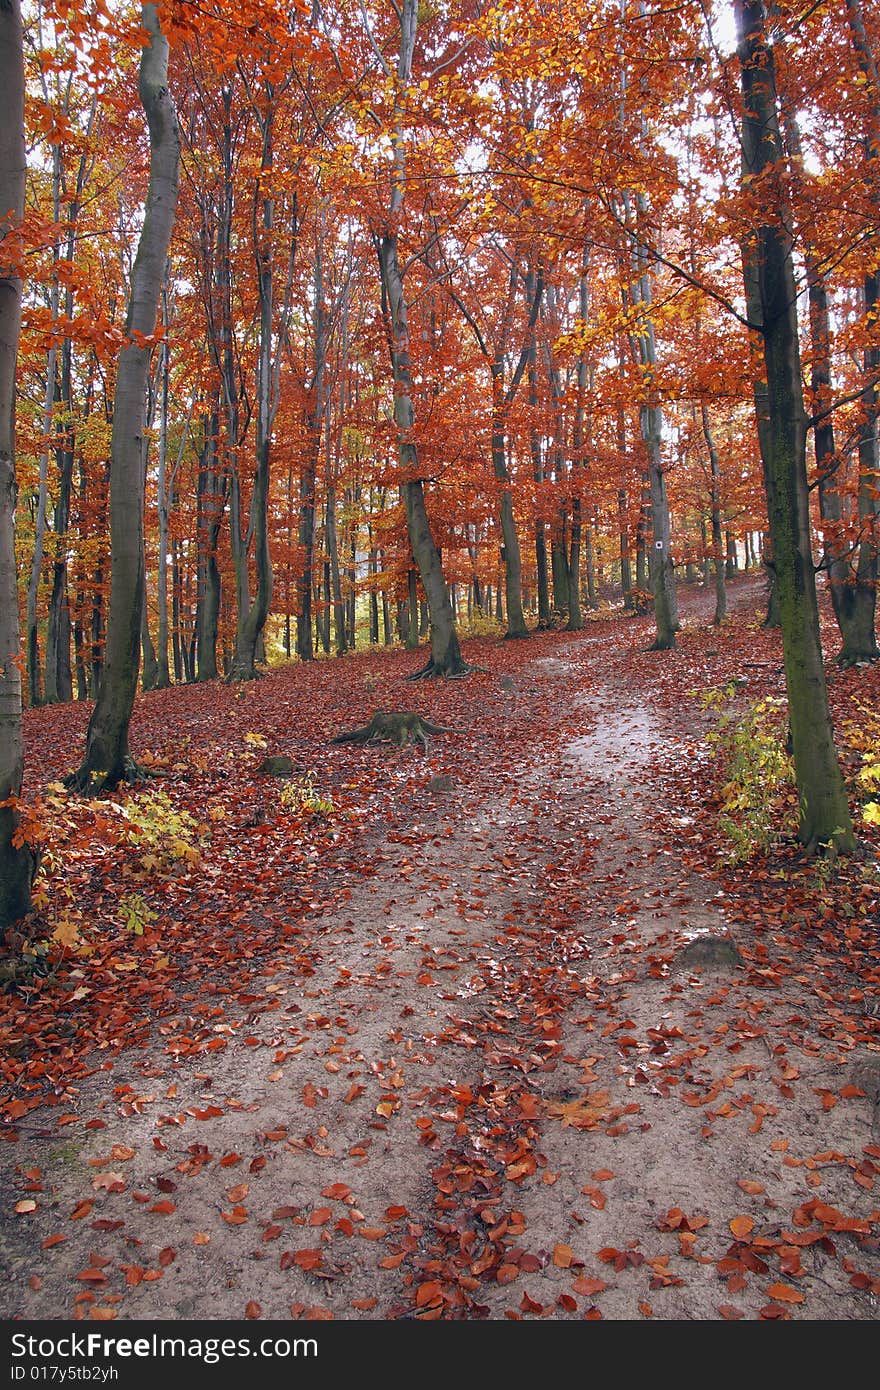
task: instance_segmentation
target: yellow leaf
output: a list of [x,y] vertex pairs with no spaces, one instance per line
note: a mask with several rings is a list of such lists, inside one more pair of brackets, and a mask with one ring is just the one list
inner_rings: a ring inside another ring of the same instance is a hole
[[53,933],[53,939],[61,945],[73,948],[77,945],[79,934],[79,926],[66,915],[60,920]]

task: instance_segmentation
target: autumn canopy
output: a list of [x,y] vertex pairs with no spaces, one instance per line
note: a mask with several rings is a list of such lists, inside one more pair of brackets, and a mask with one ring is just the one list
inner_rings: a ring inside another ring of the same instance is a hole
[[[762,1317],[790,1316],[821,1256],[853,1317],[876,1305],[875,1140],[830,1111],[876,1095],[876,866],[870,846],[880,820],[877,593],[880,576],[880,10],[857,0],[322,0],[0,1],[0,1122],[19,1204],[47,1252],[84,1240],[47,1224],[78,1172],[48,1178],[32,1143],[37,1109],[95,1131],[118,1124],[69,1217],[131,1246],[118,1256],[83,1248],[74,1317],[190,1316],[200,1290],[166,1308],[155,1286],[213,1238],[209,1220],[157,1251],[131,1215],[179,1221],[177,1185],[243,1161],[219,1218],[237,1231],[294,1154],[304,1191],[265,1194],[266,1307],[323,1319],[309,1281],[340,1311],[383,1315],[376,1279],[391,1275],[390,1317],[603,1316],[592,1300],[648,1275],[671,1316],[743,1316],[678,1266],[696,1257]],[[656,1171],[647,1259],[642,1238],[596,1245],[599,1271],[578,1255],[584,1206],[598,1222],[628,1134],[627,1192]],[[48,1315],[50,1293],[19,1234],[6,1271],[13,1315]],[[690,1205],[674,1165],[680,1148],[697,1174],[718,1128],[749,1122]],[[373,1218],[353,1193],[382,1141],[380,1182],[405,1194]],[[281,1124],[261,1086],[263,1047],[291,1098]],[[753,1176],[733,1164],[790,1101]],[[141,1070],[116,1083],[110,1113],[107,1074],[134,1049]],[[543,1283],[509,1310],[505,1287],[540,1274]],[[262,1294],[250,1286],[244,1317],[262,1317]],[[313,1243],[266,1251],[289,1230]],[[828,1140],[811,1135],[817,1095]]]

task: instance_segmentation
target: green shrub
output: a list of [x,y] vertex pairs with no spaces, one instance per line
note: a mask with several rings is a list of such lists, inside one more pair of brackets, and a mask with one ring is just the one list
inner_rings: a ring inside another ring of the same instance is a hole
[[707,741],[719,752],[725,771],[725,781],[720,791],[720,828],[731,843],[731,862],[743,862],[756,853],[769,851],[786,832],[796,830],[795,809],[791,799],[794,777],[792,760],[787,751],[780,715],[786,708],[785,701],[768,696],[738,716],[723,710],[722,706],[736,695],[736,686],[731,683],[720,690],[705,692],[702,697],[704,708],[722,709],[716,728],[707,735]]
[[168,873],[184,866],[191,867],[198,863],[200,858],[199,840],[202,828],[197,820],[187,812],[175,808],[165,791],[150,789],[131,797],[120,809],[124,822],[124,838],[139,849],[139,866],[148,873]]
[[315,773],[310,773],[300,781],[286,781],[281,790],[281,803],[285,810],[292,811],[299,816],[326,817],[335,813],[336,807],[331,797],[321,795],[315,788]]

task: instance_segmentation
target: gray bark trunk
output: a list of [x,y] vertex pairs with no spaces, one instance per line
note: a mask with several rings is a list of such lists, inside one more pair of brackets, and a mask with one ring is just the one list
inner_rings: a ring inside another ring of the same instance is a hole
[[[260,191],[260,222],[255,249],[257,261],[260,313],[260,329],[257,382],[256,468],[251,499],[249,533],[253,535],[256,573],[256,592],[253,604],[243,613],[240,606],[235,647],[229,678],[233,680],[253,679],[257,675],[256,660],[271,602],[273,580],[268,532],[268,507],[272,426],[274,415],[272,396],[274,375],[272,347],[274,278],[273,270],[274,196]],[[266,83],[267,110],[263,120],[260,189],[269,188],[273,161],[274,90]],[[240,568],[246,577],[247,562],[245,557]]]
[[0,383],[0,804],[0,821],[0,931],[30,911],[34,858],[30,848],[13,843],[20,821],[15,802],[21,791],[23,760],[21,717],[22,704],[15,539],[15,380],[21,320],[21,286],[16,228],[23,214],[25,185],[24,86],[21,12],[18,0],[0,0],[0,89],[3,93],[4,113],[0,128]]
[[[838,483],[843,461],[836,457],[833,417],[829,412],[814,425],[814,444],[821,518],[823,522],[823,561],[827,576],[832,604],[842,641],[838,662],[845,664],[877,656],[873,618],[873,586],[868,604],[870,641],[866,650],[861,629],[861,608],[857,575],[851,572],[850,549],[843,534],[845,508]],[[815,248],[807,242],[804,252],[808,288],[811,361],[810,386],[811,408],[818,415],[830,409],[832,392],[831,331],[828,294],[820,259]],[[794,111],[785,111],[784,128],[795,175],[799,178],[804,167],[799,128]]]
[[216,552],[225,504],[228,478],[218,464],[217,441],[219,426],[219,411],[216,407],[205,419],[203,441],[199,464],[197,510],[197,554],[196,651],[196,680],[200,682],[215,679],[218,675],[216,652],[221,595],[221,582]]
[[712,550],[715,581],[716,603],[713,622],[716,626],[721,624],[727,613],[727,603],[720,495],[720,467],[718,454],[711,428],[708,408],[704,401],[701,408],[701,422],[710,460],[711,494],[710,499],[711,517]]
[[140,60],[139,92],[148,125],[150,142],[150,172],[143,225],[133,269],[126,331],[129,338],[119,355],[111,444],[110,515],[111,577],[105,660],[96,706],[89,724],[83,763],[73,780],[81,787],[96,781],[111,787],[133,773],[128,747],[128,730],[137,686],[144,573],[143,503],[144,499],[143,440],[150,347],[141,344],[155,334],[159,299],[176,207],[179,160],[179,137],[176,116],[168,87],[168,44],[159,27],[156,4],[143,4],[142,22],[150,37]]
[[313,323],[314,361],[309,393],[311,398],[306,413],[306,458],[300,481],[299,545],[302,558],[302,569],[297,583],[298,598],[296,651],[302,660],[312,660],[312,596],[314,576],[318,464],[326,404],[324,386],[329,325],[324,305],[323,261],[320,234],[315,253],[313,291],[315,305]]
[[[877,378],[880,367],[880,348],[874,339],[865,346],[863,360],[865,387],[861,398],[862,421],[859,433],[859,483],[858,502],[859,538],[855,570],[845,594],[847,628],[844,632],[844,648],[839,658],[842,664],[876,660],[880,655],[876,637],[876,609],[878,582],[880,578],[880,439],[878,435],[878,401]],[[880,224],[880,76],[864,19],[861,0],[845,0],[851,37],[867,96],[867,130],[865,136],[865,157],[867,192]],[[876,323],[880,306],[880,271],[876,261],[877,240],[875,236],[873,265],[865,275],[863,285],[865,324]]]
[[742,144],[744,176],[762,177],[764,223],[754,229],[754,261],[761,314],[760,327],[768,394],[765,471],[769,518],[779,599],[790,723],[799,805],[799,836],[807,847],[833,842],[842,851],[853,848],[854,838],[845,790],[834,746],[822,654],[809,522],[809,499],[806,468],[806,418],[803,401],[796,309],[796,291],[784,184],[778,177],[784,166],[779,126],[773,53],[767,41],[763,0],[734,0],[743,96]]
[[414,415],[411,364],[411,346],[403,277],[399,260],[397,225],[404,202],[406,182],[405,134],[403,128],[402,98],[410,83],[419,15],[419,0],[403,0],[397,11],[400,33],[396,78],[399,92],[392,133],[393,157],[390,204],[386,229],[378,239],[378,253],[381,279],[389,314],[389,342],[394,390],[394,411],[402,493],[411,548],[421,578],[428,605],[431,649],[431,659],[419,676],[456,676],[465,674],[468,669],[462,657],[448,590],[443,573],[440,554],[431,530],[416,446],[412,438]]
[[626,221],[632,235],[632,266],[634,277],[629,289],[629,296],[634,309],[641,312],[638,335],[634,335],[633,349],[641,366],[645,397],[640,406],[640,427],[647,458],[647,496],[651,526],[651,537],[647,552],[648,581],[653,595],[656,631],[652,650],[667,650],[675,647],[675,634],[679,626],[671,546],[670,520],[662,453],[662,413],[654,388],[656,357],[654,326],[651,315],[652,291],[645,250],[638,237],[638,220],[645,207],[642,195],[637,195],[635,216],[631,209],[629,195],[624,193]]

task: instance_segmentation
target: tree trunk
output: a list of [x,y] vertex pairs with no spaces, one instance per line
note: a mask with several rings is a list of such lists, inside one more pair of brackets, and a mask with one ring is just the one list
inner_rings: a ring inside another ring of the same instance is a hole
[[144,584],[141,625],[142,671],[141,681],[142,689],[146,692],[158,688],[159,682],[159,665],[149,626],[148,615],[147,588]]
[[[539,631],[551,627],[550,585],[546,531],[546,523],[539,513],[534,528],[538,621]],[[529,433],[533,480],[537,484],[538,508],[541,509],[540,485],[545,480],[540,438],[536,426],[532,423]],[[528,401],[532,416],[532,421],[536,420],[539,401],[537,378],[536,354],[532,353],[528,366]]]
[[0,804],[0,931],[29,912],[35,860],[30,847],[13,843],[20,820],[15,802],[21,791],[23,761],[17,579],[15,555],[15,390],[17,357],[21,320],[21,287],[17,225],[23,216],[25,187],[24,92],[22,29],[19,0],[0,0],[0,89],[4,94],[4,113],[0,128],[0,397]]
[[150,171],[143,225],[131,277],[131,290],[126,329],[128,340],[119,353],[111,443],[110,514],[111,578],[105,661],[96,707],[89,723],[84,760],[73,781],[82,788],[96,781],[112,787],[133,773],[128,747],[129,724],[137,686],[144,571],[143,503],[144,499],[143,444],[145,398],[151,347],[140,345],[155,333],[159,299],[176,206],[179,159],[179,137],[176,118],[168,87],[168,43],[159,27],[156,4],[142,4],[142,23],[150,38],[141,56],[139,90],[148,125],[150,141]]
[[718,454],[711,428],[708,408],[704,401],[701,407],[701,418],[703,431],[710,459],[711,493],[711,515],[712,549],[715,580],[716,603],[713,623],[717,626],[723,622],[727,611],[727,604],[720,497],[720,468]]
[[806,465],[806,419],[803,401],[791,236],[788,230],[782,147],[779,129],[773,53],[767,41],[763,0],[734,0],[743,96],[743,175],[760,184],[765,222],[755,229],[752,240],[760,311],[760,323],[768,396],[765,472],[771,537],[780,608],[790,724],[799,806],[799,836],[807,847],[833,842],[841,851],[853,848],[854,838],[845,790],[834,746],[820,638],[814,569],[810,543],[809,504]]
[[[46,444],[40,454],[38,493],[33,554],[26,601],[26,634],[29,699],[32,707],[38,705],[42,698],[37,615],[39,590],[44,554],[48,484],[48,471],[49,451]],[[48,440],[52,424],[52,416],[56,382],[57,349],[53,342],[47,353],[47,372],[43,424],[44,437]],[[57,318],[59,306],[57,281],[52,288],[52,305],[53,321]]]
[[333,612],[334,643],[336,655],[341,656],[346,650],[345,609],[342,597],[336,516],[336,503],[335,484],[328,483],[326,498],[326,511],[325,538],[330,566]]
[[[584,627],[581,602],[580,565],[583,526],[582,479],[587,471],[587,462],[592,450],[592,415],[587,412],[585,396],[591,384],[592,370],[582,352],[577,361],[577,400],[572,445],[572,516],[568,563],[569,575],[569,630],[580,630]],[[588,240],[583,250],[579,286],[579,314],[582,323],[586,324],[589,313],[589,276],[591,244]],[[588,607],[595,608],[596,604],[592,533],[588,523],[586,530],[586,544],[588,583]]]
[[196,607],[196,680],[200,682],[216,679],[218,675],[216,652],[221,598],[221,580],[216,554],[225,503],[228,478],[218,467],[217,442],[219,427],[219,411],[215,408],[205,419],[203,444],[200,458],[197,488],[197,584]]
[[257,654],[271,602],[273,580],[269,542],[268,513],[271,442],[273,416],[273,267],[274,197],[270,190],[273,161],[274,90],[271,83],[266,82],[266,113],[262,120],[262,146],[259,176],[260,225],[255,246],[260,310],[260,326],[257,377],[256,466],[251,500],[249,534],[253,535],[256,575],[256,594],[245,615],[240,613],[229,680],[248,680],[256,678]]
[[388,317],[388,339],[394,389],[394,419],[396,427],[400,485],[413,557],[419,570],[429,609],[431,659],[417,676],[460,676],[469,670],[462,657],[439,552],[430,527],[416,444],[412,437],[415,416],[412,387],[411,346],[403,275],[399,263],[398,228],[406,191],[406,158],[403,102],[411,80],[419,13],[419,0],[404,0],[395,10],[399,27],[398,63],[395,75],[386,65],[386,75],[396,83],[397,91],[391,134],[392,156],[390,197],[384,230],[376,240],[384,304]]
[[564,510],[556,522],[551,524],[551,552],[550,557],[553,594],[553,612],[557,619],[568,615],[569,607],[569,576],[567,526],[567,518]]
[[326,364],[327,337],[329,328],[324,305],[323,260],[319,241],[315,253],[313,289],[314,306],[313,330],[314,338],[314,367],[309,392],[310,400],[306,413],[306,458],[300,482],[300,497],[299,542],[302,566],[297,585],[298,598],[296,651],[302,660],[312,660],[311,638],[312,618],[312,593],[314,581],[317,473],[325,407],[324,380]]
[[167,283],[162,288],[162,317],[165,335],[159,349],[160,355],[159,384],[160,406],[157,479],[158,541],[157,583],[158,623],[157,646],[157,687],[166,688],[171,684],[168,657],[168,620],[167,567],[170,512],[170,499],[167,478],[169,376]]
[[422,674],[441,676],[463,675],[467,669],[461,655],[449,594],[442,570],[441,560],[430,526],[425,500],[423,480],[418,476],[419,461],[416,446],[411,437],[414,420],[410,359],[410,343],[403,281],[400,273],[396,232],[382,236],[379,245],[379,260],[383,286],[389,308],[391,323],[390,337],[392,369],[395,386],[394,416],[397,429],[398,454],[402,480],[401,485],[410,543],[428,603],[430,628],[431,658]]
[[62,345],[62,361],[60,379],[60,403],[66,418],[61,426],[55,451],[58,471],[58,492],[53,521],[56,551],[52,567],[52,583],[49,601],[46,644],[45,699],[48,704],[72,700],[72,680],[70,650],[71,627],[66,552],[74,462],[72,411],[72,344],[68,338]]
[[628,296],[637,317],[637,331],[630,333],[631,351],[640,368],[643,397],[639,407],[640,427],[647,463],[644,498],[647,505],[651,536],[647,551],[648,581],[653,594],[656,634],[651,650],[668,650],[675,647],[675,634],[679,627],[674,570],[671,552],[671,532],[665,473],[662,457],[662,411],[656,389],[656,343],[652,312],[653,292],[646,248],[640,237],[640,223],[648,211],[644,193],[636,193],[634,209],[629,191],[624,191],[623,198],[625,224],[631,239],[631,279]]
[[[858,503],[859,537],[855,570],[845,591],[846,629],[843,633],[844,647],[838,659],[844,666],[880,658],[875,628],[878,581],[880,574],[880,441],[878,437],[878,400],[877,379],[880,368],[880,347],[875,337],[864,348],[863,365],[865,384],[861,399],[862,417],[859,433],[859,482]],[[868,195],[880,225],[880,76],[862,12],[861,0],[846,0],[848,24],[867,98],[868,128],[865,140],[865,162]],[[875,329],[880,312],[880,270],[877,265],[877,238],[873,244],[874,262],[865,275],[863,283],[865,323]]]
[[505,637],[509,639],[523,639],[529,636],[522,604],[522,563],[505,455],[505,436],[503,432],[499,436],[493,433],[492,451],[495,476],[505,484],[500,501],[500,520],[504,553],[504,566],[508,621]]

